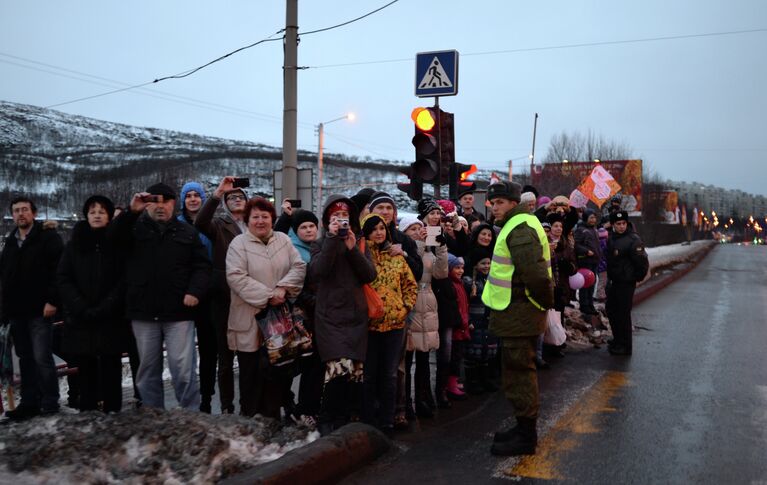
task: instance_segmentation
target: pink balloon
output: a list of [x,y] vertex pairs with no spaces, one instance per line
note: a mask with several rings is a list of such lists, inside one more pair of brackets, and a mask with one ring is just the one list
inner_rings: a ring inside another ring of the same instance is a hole
[[594,273],[590,270],[586,268],[582,268],[578,270],[578,273],[582,274],[584,278],[584,283],[583,287],[588,288],[592,287],[596,282],[596,277]]
[[569,285],[571,289],[576,290],[584,287],[585,281],[584,275],[578,272],[569,277]]

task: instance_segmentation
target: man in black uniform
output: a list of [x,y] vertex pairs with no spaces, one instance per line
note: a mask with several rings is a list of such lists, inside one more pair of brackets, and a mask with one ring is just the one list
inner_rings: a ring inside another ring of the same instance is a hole
[[611,212],[610,221],[612,227],[607,246],[607,271],[608,277],[606,311],[614,337],[607,348],[612,355],[632,355],[632,329],[631,312],[636,284],[644,279],[649,269],[648,257],[641,239],[634,231],[628,220],[628,215],[625,210]]

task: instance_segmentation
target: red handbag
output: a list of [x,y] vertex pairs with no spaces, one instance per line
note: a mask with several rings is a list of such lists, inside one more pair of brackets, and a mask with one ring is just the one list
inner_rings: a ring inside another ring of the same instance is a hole
[[[376,291],[371,285],[366,283],[362,285],[362,287],[366,300],[368,308],[368,317],[371,319],[375,319],[383,317],[385,315],[385,311],[383,301]],[[361,237],[359,244],[359,249],[364,256],[365,253],[365,239]]]

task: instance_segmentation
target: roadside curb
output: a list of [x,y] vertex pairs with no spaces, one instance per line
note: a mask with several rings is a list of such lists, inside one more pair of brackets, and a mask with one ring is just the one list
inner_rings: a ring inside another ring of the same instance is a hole
[[712,243],[692,255],[686,266],[675,271],[667,276],[647,285],[643,285],[636,290],[633,301],[633,305],[638,305],[656,294],[671,284],[684,276],[694,269],[718,244]]
[[316,484],[333,483],[387,452],[391,446],[391,441],[382,433],[374,427],[360,423],[351,423],[307,445],[289,452],[282,457],[221,481],[220,483],[228,485],[261,484],[277,485],[282,484]]

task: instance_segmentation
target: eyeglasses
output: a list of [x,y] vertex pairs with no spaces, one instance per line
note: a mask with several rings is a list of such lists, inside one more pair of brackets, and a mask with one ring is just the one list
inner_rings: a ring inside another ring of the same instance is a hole
[[228,201],[232,201],[241,200],[243,201],[247,199],[246,198],[244,195],[240,194],[235,194],[237,195],[233,195],[226,197],[227,202]]

